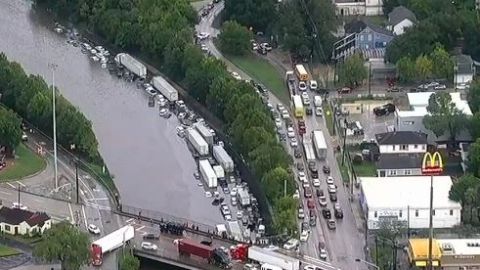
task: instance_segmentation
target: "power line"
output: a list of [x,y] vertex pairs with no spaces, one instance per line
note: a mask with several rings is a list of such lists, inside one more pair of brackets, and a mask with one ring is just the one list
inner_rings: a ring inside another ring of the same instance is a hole
[[317,52],[324,62],[326,62],[326,59],[322,44],[321,43],[319,39],[319,36],[317,28],[315,22],[312,17],[304,0],[299,0],[300,3],[305,12],[306,16],[307,14],[308,19],[313,31],[314,38],[317,42],[317,44],[320,49],[320,53]]

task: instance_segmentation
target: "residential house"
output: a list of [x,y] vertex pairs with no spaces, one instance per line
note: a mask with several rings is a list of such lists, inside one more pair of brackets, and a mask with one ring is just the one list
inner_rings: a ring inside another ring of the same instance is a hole
[[393,31],[394,35],[401,35],[405,32],[406,28],[412,27],[417,21],[415,14],[404,6],[398,6],[393,9],[388,15],[389,30]]
[[383,0],[334,0],[335,5],[336,9],[336,14],[342,16],[354,16],[358,15],[367,16],[375,16],[383,14]]
[[383,58],[385,53],[386,48],[388,44],[394,37],[392,33],[386,29],[372,23],[367,20],[355,20],[345,25],[345,29],[346,33],[350,34],[355,33],[355,47],[356,51],[362,53],[366,59],[374,58]]
[[18,208],[9,208],[4,206],[0,208],[0,231],[8,234],[15,235],[33,235],[38,233],[43,234],[44,231],[50,228],[52,224],[52,220],[46,213],[42,212],[32,212],[27,210],[23,210]]
[[472,81],[475,74],[475,67],[473,59],[468,55],[460,54],[455,56],[454,57],[454,84],[457,85],[465,83],[469,83]]
[[380,155],[379,159],[376,163],[377,171],[377,176],[382,177],[409,176],[418,176],[422,175],[422,169],[423,154],[384,154]]
[[[383,221],[396,220],[405,224],[405,226],[414,229],[424,229],[429,228],[430,208],[430,190],[432,178],[429,176],[406,176],[402,177],[390,177],[386,178],[372,177],[359,177],[359,182],[361,186],[360,199],[360,203],[367,222],[367,229],[372,230],[379,229]],[[433,195],[433,228],[451,228],[460,224],[461,220],[461,204],[449,199],[449,192],[453,183],[450,176],[433,176]]]
[[[396,131],[412,131],[426,133],[430,144],[446,142],[450,140],[450,136],[447,131],[443,136],[438,137],[424,126],[423,121],[424,116],[428,114],[427,107],[429,98],[435,92],[421,92],[417,93],[407,93],[408,102],[409,102],[408,110],[401,109],[397,107],[395,113],[394,125]],[[462,99],[459,92],[450,93],[452,101],[455,105],[456,108],[468,116],[472,116],[472,113],[467,101]],[[471,141],[471,137],[467,129],[460,132],[456,137],[457,141],[462,142],[467,142]]]

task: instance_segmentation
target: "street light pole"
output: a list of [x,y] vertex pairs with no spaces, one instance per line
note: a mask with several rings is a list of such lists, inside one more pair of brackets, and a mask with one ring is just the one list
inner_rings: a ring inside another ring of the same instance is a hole
[[53,129],[54,151],[54,186],[55,190],[58,190],[59,183],[58,182],[58,172],[57,151],[57,147],[56,126],[56,101],[55,80],[55,71],[58,66],[59,65],[54,64],[50,64],[48,65],[52,70],[52,103],[53,125]]
[[429,244],[428,249],[429,247],[428,260],[428,268],[429,270],[433,270],[433,260],[432,256],[433,240],[433,174],[431,175],[430,184],[430,198],[429,227]]
[[76,203],[79,204],[79,185],[78,168],[78,160],[75,160],[75,172],[76,188]]

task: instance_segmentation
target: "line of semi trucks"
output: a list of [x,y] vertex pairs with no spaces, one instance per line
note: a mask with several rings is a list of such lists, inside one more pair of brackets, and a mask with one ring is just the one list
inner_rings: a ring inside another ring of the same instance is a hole
[[[234,245],[229,248],[215,246],[211,240],[201,242],[187,238],[180,238],[173,241],[172,245],[176,247],[178,254],[184,256],[195,256],[204,259],[206,263],[212,264],[222,268],[231,268],[233,264],[232,261],[236,261],[240,263],[254,263],[259,265],[260,269],[251,267],[252,269],[265,270],[300,270],[302,264],[301,260],[277,252],[271,249],[254,246],[250,246],[246,244],[240,244]],[[131,225],[127,225],[95,241],[91,245],[91,261],[93,266],[101,266],[103,262],[103,258],[104,254],[111,252],[123,246],[131,245],[131,241],[135,238],[135,228]],[[327,263],[311,258],[313,264],[318,265],[321,269],[330,270],[337,269]],[[304,258],[304,265],[308,258]],[[159,248],[169,248],[160,246]]]

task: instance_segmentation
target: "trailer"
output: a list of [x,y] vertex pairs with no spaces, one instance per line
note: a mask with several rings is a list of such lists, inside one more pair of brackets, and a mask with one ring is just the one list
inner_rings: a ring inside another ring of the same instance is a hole
[[205,156],[209,154],[209,148],[208,144],[204,139],[195,129],[191,128],[190,128],[188,129],[187,130],[187,138],[188,140],[193,146],[200,156]]
[[234,163],[231,157],[221,145],[217,145],[213,146],[213,155],[214,157],[217,161],[223,168],[225,172],[230,173],[234,171]]
[[133,57],[126,53],[120,53],[115,56],[115,59],[114,59],[116,63],[123,66],[136,75],[141,78],[145,79],[147,75],[147,70],[145,66],[139,61]]
[[264,264],[272,265],[280,268],[284,270],[300,270],[300,262],[298,259],[291,257],[266,249],[255,246],[251,246],[248,250],[248,259],[255,261],[263,265]]
[[212,133],[209,128],[208,128],[202,123],[195,123],[194,125],[197,130],[202,136],[209,145],[213,145],[214,141],[214,137]]
[[214,165],[216,166],[213,166],[213,169],[218,179],[222,179],[225,178],[225,172],[222,166],[218,165]]
[[299,118],[303,118],[304,113],[304,109],[302,99],[300,95],[294,95],[293,97],[293,101],[294,111],[295,117]]
[[207,184],[209,188],[216,188],[218,184],[218,179],[216,174],[212,167],[207,159],[205,159],[199,161],[199,170],[201,175],[203,179]]
[[229,230],[230,230],[230,234],[234,239],[234,240],[242,242],[244,240],[243,237],[242,231],[238,222],[239,221],[230,221],[232,222],[228,222]]
[[227,253],[222,250],[221,249],[199,243],[190,239],[175,239],[174,242],[180,255],[185,256],[189,256],[193,255],[207,260],[209,264],[213,264],[222,268],[231,268],[232,265],[229,257]]
[[251,204],[250,195],[247,190],[243,188],[239,188],[237,192],[237,198],[239,202],[242,207],[245,207]]
[[160,76],[156,76],[152,78],[152,83],[155,88],[171,102],[174,102],[178,100],[178,91],[169,83],[162,77]]
[[327,153],[327,146],[325,138],[323,132],[320,130],[313,130],[312,133],[313,141],[315,149],[318,159],[322,160],[326,159]]
[[305,136],[303,142],[303,144],[305,155],[307,162],[314,161],[316,160],[315,152],[311,138],[307,136]]
[[94,266],[98,266],[102,265],[103,261],[103,254],[107,253],[116,249],[122,246],[134,238],[135,231],[133,226],[127,225],[95,241],[91,245],[91,249],[92,263]]
[[290,95],[292,96],[295,95],[296,91],[295,87],[295,83],[296,79],[295,78],[294,71],[290,70],[288,71],[286,71],[285,78],[287,87],[288,87]]

